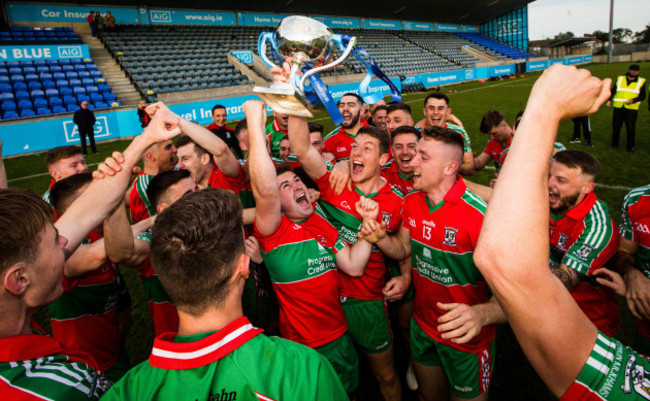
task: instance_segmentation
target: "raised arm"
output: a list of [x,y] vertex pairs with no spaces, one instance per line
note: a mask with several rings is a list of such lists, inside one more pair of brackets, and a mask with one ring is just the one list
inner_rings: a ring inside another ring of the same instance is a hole
[[264,102],[251,100],[244,103],[243,108],[247,121],[250,147],[248,155],[250,182],[256,203],[255,214],[255,224],[259,232],[264,235],[269,235],[275,232],[281,221],[281,204],[279,198],[279,189],[274,165],[268,153],[264,128],[266,117]]
[[226,176],[235,177],[239,174],[239,169],[236,157],[229,148],[227,144],[220,138],[202,126],[182,118],[180,123],[182,132],[190,137],[195,142],[213,155],[214,160],[218,167]]
[[[351,246],[346,246],[339,250],[336,256],[336,261],[338,269],[350,276],[355,277],[361,277],[370,258],[372,251],[372,244],[361,238],[360,238]],[[379,211],[377,202],[362,196],[355,206],[357,213],[362,216],[364,221],[372,221],[376,219]]]
[[307,174],[314,180],[321,178],[325,174],[327,170],[325,161],[321,154],[310,144],[310,135],[307,121],[301,117],[290,116],[288,123],[288,134],[292,151],[296,156]]
[[567,391],[584,365],[596,340],[597,330],[577,305],[569,293],[548,268],[549,248],[548,244],[549,216],[547,183],[549,162],[560,120],[594,113],[609,95],[609,80],[601,81],[585,70],[556,65],[545,71],[533,87],[520,125],[509,152],[508,160],[501,172],[485,216],[474,259],[504,311],[528,359],[554,394],[559,397]]
[[145,150],[154,143],[169,139],[180,133],[179,118],[166,112],[157,113],[143,133],[135,138],[123,154],[124,162],[116,173],[101,180],[94,179],[80,197],[79,196],[54,225],[62,236],[68,239],[65,249],[67,256],[71,255],[87,234],[109,216],[111,212],[118,204],[122,200],[131,176],[131,169],[140,159]]

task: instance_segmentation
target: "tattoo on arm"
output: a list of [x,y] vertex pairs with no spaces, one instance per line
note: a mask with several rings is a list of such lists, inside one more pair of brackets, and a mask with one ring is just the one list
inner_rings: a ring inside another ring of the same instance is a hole
[[556,277],[560,279],[564,286],[570,291],[573,289],[580,279],[580,275],[578,272],[571,268],[564,269],[560,266],[554,267],[556,266],[550,266],[550,270]]

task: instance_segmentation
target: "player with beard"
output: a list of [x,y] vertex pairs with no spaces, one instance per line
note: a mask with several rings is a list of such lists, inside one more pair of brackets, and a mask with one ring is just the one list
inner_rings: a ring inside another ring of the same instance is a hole
[[[263,129],[266,117],[264,103],[259,101],[248,101],[242,106],[247,119],[250,145],[251,183],[256,202],[255,235],[258,239],[280,306],[280,329],[283,337],[310,346],[325,355],[334,367],[349,394],[358,386],[358,359],[347,330],[347,323],[340,301],[340,287],[337,269],[357,277],[362,275],[371,253],[372,245],[364,241],[358,241],[353,247],[348,247],[331,224],[314,210],[306,186],[286,164],[276,167],[267,153]],[[363,197],[355,206],[356,211],[366,219],[377,219],[377,203]]]
[[414,125],[418,128],[424,128],[428,126],[438,126],[451,129],[459,133],[463,136],[464,144],[464,148],[463,163],[459,169],[460,174],[467,176],[471,175],[475,172],[474,165],[474,158],[471,146],[471,141],[466,131],[459,120],[452,114],[452,110],[449,106],[449,99],[444,93],[435,92],[430,94],[425,98],[423,111],[425,118]]
[[373,242],[388,256],[399,260],[411,255],[415,290],[413,319],[410,326],[410,343],[412,359],[420,390],[420,400],[446,399],[451,392],[452,399],[487,399],[493,364],[495,329],[493,325],[506,321],[503,312],[494,298],[489,298],[487,285],[471,259],[480,231],[486,204],[466,188],[458,173],[463,157],[463,141],[456,131],[434,126],[423,129],[415,158],[411,161],[414,176],[413,183],[415,191],[406,196],[402,209],[402,224],[397,235],[388,235],[384,227],[373,222],[363,225],[361,232],[366,239]]
[[495,166],[498,172],[501,166],[500,162],[502,152],[510,146],[513,135],[513,129],[508,124],[504,116],[500,111],[490,110],[483,117],[480,126],[480,131],[491,136],[483,152],[480,156],[474,158],[474,167],[477,172],[488,164],[490,160],[494,160]]
[[597,198],[594,192],[594,181],[600,167],[598,161],[586,151],[569,150],[556,153],[550,165],[549,185],[550,219],[550,255],[549,262],[551,270],[567,288],[583,311],[600,331],[612,337],[618,332],[620,324],[618,306],[614,293],[611,289],[601,286],[593,279],[594,271],[608,264],[617,251],[619,243],[619,236],[606,204]]
[[278,158],[280,157],[280,144],[281,140],[287,136],[287,127],[289,115],[273,111],[274,121],[266,127],[266,133],[270,144],[271,154],[273,157]]
[[344,119],[340,126],[325,136],[324,141],[324,152],[332,153],[337,161],[349,159],[353,141],[358,132],[361,127],[368,126],[367,122],[361,118],[361,113],[364,102],[360,96],[353,93],[347,93],[339,100],[338,107]]

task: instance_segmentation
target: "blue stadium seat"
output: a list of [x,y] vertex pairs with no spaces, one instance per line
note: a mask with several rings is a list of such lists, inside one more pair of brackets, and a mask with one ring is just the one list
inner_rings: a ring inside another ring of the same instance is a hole
[[0,94],[0,102],[5,101],[13,101],[14,99],[14,94],[10,92],[5,92]]
[[90,102],[90,98],[89,96],[84,94],[81,94],[77,96],[78,102],[80,103],[84,101],[86,101]]
[[7,68],[22,67],[21,66],[20,62],[16,61],[10,61],[5,63]]
[[65,72],[65,75],[68,80],[77,79],[79,79],[79,76],[77,72]]
[[28,117],[32,117],[36,115],[36,114],[33,109],[29,108],[27,109],[21,109],[20,112],[20,117],[23,118]]
[[54,72],[53,74],[53,78],[55,81],[62,80],[66,80],[67,82],[67,79],[64,73],[58,72]]
[[0,75],[0,83],[7,83],[11,82],[9,76],[5,75]]
[[13,100],[11,101],[3,101],[0,106],[0,110],[1,110],[4,112],[10,110],[16,110],[16,104]]
[[80,71],[79,70],[78,75],[80,79],[90,78],[90,73],[87,71]]
[[72,88],[77,87],[81,87],[82,85],[82,84],[81,80],[77,79],[73,79],[69,80],[69,83]]
[[104,84],[98,84],[97,86],[100,93],[110,93],[111,91],[110,87],[108,85]]
[[19,114],[15,111],[14,110],[10,110],[3,113],[3,119],[12,119],[19,118]]
[[9,75],[8,70],[8,69],[2,66],[0,66],[0,75]]
[[46,99],[42,98],[37,98],[33,100],[34,109],[35,108],[44,107],[48,107],[48,102]]
[[40,80],[42,81],[49,80],[53,80],[53,76],[52,74],[48,72],[48,73],[41,72],[39,75]]
[[36,73],[39,74],[47,73],[51,73],[50,68],[47,66],[37,66],[36,69]]
[[91,110],[95,109],[95,105],[94,104],[89,102],[88,107],[88,109],[92,109]]
[[40,80],[40,78],[35,74],[26,74],[25,77],[25,81],[29,83],[30,82],[34,81],[39,82]]
[[37,107],[36,114],[39,115],[47,115],[52,114],[52,111],[47,107],[39,107],[38,109]]
[[78,72],[82,71],[86,71],[87,69],[85,65],[83,64],[75,64],[74,66],[74,70]]
[[80,86],[76,86],[71,89],[73,89],[73,93],[77,96],[81,95],[82,94],[86,94],[87,92],[86,88]]
[[28,66],[30,67],[24,67],[23,70],[23,74],[27,75],[28,74],[36,74],[36,69],[34,67]]
[[62,106],[63,104],[63,100],[59,97],[51,97],[49,98],[48,99],[48,103],[51,107],[58,106]]
[[104,102],[104,99],[102,95],[98,93],[93,93],[89,95],[91,99],[92,102],[95,103]]
[[95,107],[95,108],[99,109],[104,108],[109,108],[110,106],[106,103],[99,101],[94,103]]
[[56,88],[56,85],[54,81],[50,80],[44,80],[43,82],[42,80],[43,88],[46,89],[52,89]]
[[14,91],[25,90],[29,89],[28,88],[26,83],[24,82],[14,82],[13,85]]
[[42,66],[46,66],[48,65],[46,61],[44,60],[37,60],[35,61],[34,62],[34,66],[37,67]]
[[114,94],[110,93],[103,93],[103,95],[105,102],[109,103],[109,104],[115,101],[116,101],[116,97]]
[[9,69],[9,73],[10,75],[17,74],[23,74],[23,72],[22,68],[18,67],[12,67],[10,68]]
[[15,97],[17,100],[26,99],[30,99],[30,95],[29,92],[21,90],[22,91],[16,91],[15,93]]
[[96,71],[90,71],[91,78],[92,77],[98,78],[103,76],[102,75],[100,71],[94,70]]
[[5,92],[12,92],[13,90],[13,88],[11,84],[5,83],[0,83],[0,93]]
[[12,82],[25,82],[25,78],[22,74],[18,75],[19,74],[13,74],[15,75],[10,75],[9,77]]
[[82,81],[82,85],[86,87],[90,86],[94,86],[95,84],[95,83],[92,79],[88,78],[84,78],[80,81]]
[[35,98],[44,98],[45,96],[45,94],[43,90],[36,89],[38,90],[32,90],[30,93],[31,97],[34,101]]
[[39,82],[41,81],[28,81],[27,84],[30,91],[33,90],[40,89],[42,90],[43,88],[41,83]]
[[99,93],[98,87],[96,86],[90,86],[86,87],[86,90],[89,95],[92,93]]
[[60,92],[56,89],[46,89],[45,91],[46,97],[58,97],[60,94]]
[[70,60],[68,59],[60,59],[59,61],[58,59],[58,64],[62,66],[67,65],[71,65]]
[[64,65],[63,64],[62,69],[64,73],[70,72],[74,72],[75,70],[73,66],[71,65]]
[[23,99],[18,101],[17,106],[18,109],[25,109],[29,108],[29,109],[33,108],[33,106],[32,102],[28,99]]
[[59,90],[61,96],[69,96],[73,95],[73,92],[71,88],[67,87],[60,87]]
[[80,109],[80,107],[76,104],[68,104],[67,103],[66,108],[68,112],[73,112]]
[[54,74],[55,73],[62,73],[62,67],[58,65],[53,65],[48,68],[50,68],[50,72]]
[[56,81],[56,87],[60,89],[64,87],[69,87],[69,83],[67,80],[61,79]]
[[71,104],[77,104],[77,99],[75,96],[69,95],[65,95],[64,97],[63,95],[63,100],[64,104],[68,105]]
[[51,67],[54,66],[58,66],[60,65],[59,60],[46,60],[46,64]]
[[98,70],[97,66],[96,65],[91,63],[86,65],[86,69],[89,71],[94,71]]
[[68,111],[65,107],[61,106],[55,106],[53,107],[52,108],[52,112],[55,114],[61,113],[65,113]]
[[70,60],[71,64],[75,65],[79,65],[83,63],[82,59],[72,59]]

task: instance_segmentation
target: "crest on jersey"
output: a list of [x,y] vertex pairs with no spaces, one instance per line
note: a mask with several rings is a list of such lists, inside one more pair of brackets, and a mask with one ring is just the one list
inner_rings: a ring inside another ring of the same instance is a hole
[[384,211],[382,211],[382,220],[388,228],[391,218],[392,218],[392,214]]
[[636,356],[632,354],[626,364],[624,378],[624,382],[621,388],[624,394],[630,394],[634,389],[634,392],[644,399],[650,400],[650,371],[646,370],[642,365],[635,364],[636,360]]
[[453,227],[449,227],[445,226],[445,234],[443,242],[444,245],[455,247],[457,246],[456,241],[456,236],[458,231],[459,230]]
[[567,241],[569,238],[567,234],[561,233],[560,232],[557,245],[559,249],[565,252],[567,251]]
[[590,246],[584,243],[576,253],[577,256],[582,259],[587,259],[589,255],[593,250],[594,249]]

